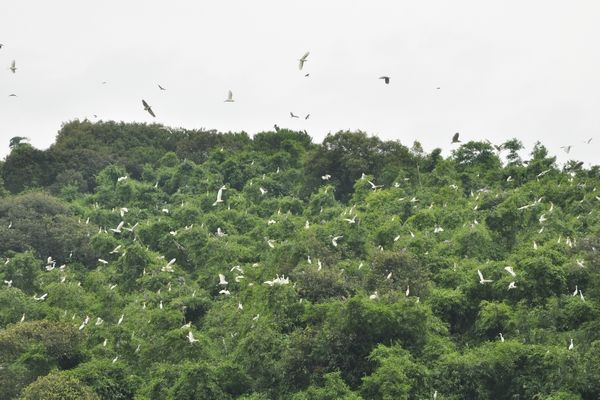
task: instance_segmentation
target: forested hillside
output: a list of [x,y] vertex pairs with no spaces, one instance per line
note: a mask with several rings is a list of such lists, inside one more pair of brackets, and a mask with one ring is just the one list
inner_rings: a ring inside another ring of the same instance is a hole
[[18,139],[11,142],[11,152],[0,165],[0,399],[254,399],[312,400],[317,399],[600,399],[600,189],[600,170],[574,161],[559,166],[542,144],[525,150],[517,139],[505,143],[469,142],[458,144],[447,159],[438,148],[427,154],[420,145],[381,140],[359,132],[338,132],[316,145],[307,133],[282,130],[254,135],[168,129],[158,125],[76,121],[64,124],[51,148],[41,151]]

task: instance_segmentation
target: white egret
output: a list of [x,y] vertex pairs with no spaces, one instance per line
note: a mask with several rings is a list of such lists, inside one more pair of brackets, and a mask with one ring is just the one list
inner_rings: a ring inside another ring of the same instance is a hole
[[338,245],[337,241],[342,238],[343,238],[343,235],[339,235],[341,236],[334,236],[331,241],[333,246],[335,247],[339,246]]
[[117,323],[117,325],[120,325],[122,322],[124,318],[124,314],[122,314]]
[[568,347],[568,350],[572,350],[574,347],[573,339],[571,337],[570,342],[570,343]]
[[488,279],[484,279],[483,275],[479,269],[478,268],[477,272],[479,276],[479,283],[482,284],[490,282],[494,282],[493,281]]
[[226,290],[227,289],[223,289],[219,291],[219,294],[228,295],[230,295],[230,291]]
[[219,278],[219,285],[225,286],[229,283],[226,280],[224,275],[220,273],[218,274]]
[[215,206],[219,203],[223,202],[222,198],[222,194],[225,189],[226,191],[226,186],[224,185],[220,187],[217,193],[217,197],[215,202],[211,205],[214,206]]
[[508,290],[515,289],[516,287],[516,285],[514,281],[513,281],[509,283]]
[[516,274],[511,266],[507,266],[504,268],[511,276],[515,277],[516,275]]

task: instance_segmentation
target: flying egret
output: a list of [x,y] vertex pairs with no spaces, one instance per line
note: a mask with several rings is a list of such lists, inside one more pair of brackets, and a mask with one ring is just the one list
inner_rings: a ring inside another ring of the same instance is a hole
[[337,240],[341,239],[342,237],[343,239],[343,235],[339,235],[341,236],[334,236],[331,241],[333,246],[336,247],[338,246]]
[[115,233],[121,233],[121,228],[123,227],[124,223],[124,221],[121,221],[116,228],[110,228],[111,231]]
[[264,195],[269,192],[265,189],[261,187],[259,187],[259,188],[261,195]]
[[33,296],[34,300],[38,301],[42,301],[45,300],[48,294],[49,293],[44,293],[44,294],[38,297],[39,296],[35,295]]
[[106,265],[107,263],[108,265],[108,261],[107,261],[103,259],[100,258],[97,260],[101,263]]
[[516,287],[516,285],[514,281],[513,281],[509,283],[508,290],[515,289]]
[[307,61],[307,57],[309,56],[310,52],[307,51],[298,61],[299,61],[299,68],[301,71],[303,67],[305,62]]
[[159,84],[157,84],[157,85],[161,91],[165,91],[167,89],[163,87]]
[[13,60],[9,69],[10,69],[13,74],[16,73],[17,68],[16,66],[16,62],[17,61]]
[[493,281],[488,279],[484,279],[484,278],[480,270],[478,268],[477,272],[479,276],[479,283],[482,284],[490,282],[494,282]]
[[211,205],[214,206],[215,206],[219,203],[223,202],[222,197],[223,190],[226,190],[226,186],[224,185],[220,187],[218,191],[216,201]]
[[321,179],[327,181],[331,178],[331,175],[327,174],[326,174],[322,176],[321,175]]
[[230,89],[228,92],[227,98],[223,101],[226,102],[234,102],[233,95],[232,91]]
[[369,185],[370,184],[372,189],[375,190],[378,188],[380,188],[384,186],[385,185],[375,185],[372,181],[368,180]]
[[388,76],[382,76],[378,78],[384,80],[385,84],[389,84],[390,80],[390,77]]
[[293,118],[299,118],[299,116],[294,114],[293,112],[290,112],[290,117]]

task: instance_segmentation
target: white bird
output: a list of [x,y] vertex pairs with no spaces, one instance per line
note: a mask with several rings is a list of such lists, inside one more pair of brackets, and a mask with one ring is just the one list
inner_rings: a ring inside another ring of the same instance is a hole
[[225,102],[234,102],[233,95],[232,91],[230,90],[229,89],[228,94],[226,100],[223,101]]
[[444,231],[444,229],[438,225],[436,225],[434,229],[434,233],[439,233]]
[[585,299],[583,295],[581,290],[579,290],[580,299],[583,301],[585,301]]
[[317,259],[318,269],[318,271],[321,271],[322,267],[322,263],[320,259]]
[[578,288],[576,284],[576,287],[573,293],[572,292],[572,296],[576,296],[578,293]]
[[357,221],[355,221],[357,216],[355,214],[351,219],[345,218],[343,219],[346,221],[351,224],[353,224]]
[[307,57],[308,57],[310,53],[308,51],[298,60],[299,62],[299,68],[301,71],[303,67],[305,62],[307,61]]
[[546,219],[545,214],[541,214],[541,216],[539,218],[539,223],[541,224],[547,220],[547,217]]
[[223,289],[219,291],[219,294],[228,295],[230,295],[230,291],[226,290],[227,289]]
[[112,363],[116,363],[117,359],[118,361],[119,356],[117,355],[112,361]]
[[222,231],[220,227],[218,227],[217,230],[216,234],[218,237],[222,237],[227,235]]
[[261,314],[258,314],[252,318],[253,321],[257,321],[259,319],[260,315]]
[[119,252],[119,250],[122,246],[123,245],[119,245],[115,247],[110,253],[110,254],[114,254]]
[[395,242],[399,240],[401,236],[402,235],[398,235],[394,237],[393,241]]
[[571,337],[570,342],[570,343],[568,347],[568,350],[572,350],[574,347],[573,339]]
[[180,329],[190,329],[191,327],[191,321],[187,323],[183,325],[182,325]]
[[107,339],[106,338],[103,342],[103,347],[106,347],[107,343]]
[[242,304],[238,302],[238,308],[239,310],[243,310],[243,305]]
[[511,266],[507,266],[504,268],[511,276],[515,277],[516,275],[516,274]]
[[372,189],[375,190],[378,188],[380,188],[384,186],[382,185],[376,185],[371,181],[369,180],[368,182],[371,186]]
[[117,286],[117,284],[114,284],[109,286],[109,290],[112,290],[116,288]]
[[117,325],[120,325],[122,322],[124,318],[124,314],[122,314],[117,323]]
[[169,214],[169,210],[167,208],[163,208],[161,211],[164,213]]
[[499,335],[501,342],[504,342],[505,340],[501,332],[500,331]]
[[12,284],[13,280],[4,280],[4,283],[7,284],[8,288],[12,287]]
[[533,242],[533,246],[534,250],[537,250],[538,248],[538,246],[536,242],[534,240]]
[[116,228],[111,228],[110,230],[115,233],[121,233],[121,228],[122,228],[124,224],[124,220],[123,222],[122,220]]
[[265,195],[268,191],[261,187],[259,187],[259,188],[261,195]]
[[23,313],[21,318],[20,321],[21,322],[23,322],[25,319],[25,313]]
[[191,330],[188,333],[187,337],[189,342],[191,343],[189,344],[194,344],[192,343],[197,342],[200,340],[195,339],[193,334]]
[[407,287],[407,288],[405,292],[405,296],[408,297],[410,293],[410,288],[408,284]]
[[220,273],[218,274],[219,278],[219,285],[225,286],[229,283],[226,280],[224,275]]
[[266,241],[267,243],[270,248],[274,248],[275,247],[274,244],[274,240],[272,239],[267,239]]
[[306,220],[305,225],[305,229],[309,229],[310,228],[310,224],[308,220]]
[[378,295],[378,291],[376,291],[378,290],[374,291],[374,293],[369,296],[369,299],[373,300],[378,298],[379,297]]
[[172,272],[174,271],[172,267],[172,265],[176,262],[176,258],[172,258],[162,269],[162,271],[167,272]]
[[221,187],[220,187],[217,193],[217,197],[215,202],[211,205],[214,206],[215,206],[219,203],[223,202],[222,197],[223,190],[226,190],[226,186],[224,185]]
[[327,174],[326,174],[322,176],[321,177],[322,180],[326,180],[326,181],[330,179],[331,177],[331,175]]
[[493,282],[493,281],[488,279],[484,279],[484,278],[480,270],[478,268],[477,272],[479,276],[479,283],[482,284],[489,282]]
[[584,260],[577,259],[576,262],[579,267],[584,268],[585,268],[584,261]]
[[516,287],[516,285],[514,281],[513,281],[509,283],[508,290],[515,289]]
[[35,295],[33,296],[34,300],[38,301],[42,301],[45,300],[48,294],[49,293],[44,293],[44,294],[38,297]]
[[104,322],[102,318],[98,317],[97,318],[97,319],[95,323],[96,326],[98,326],[102,324]]
[[137,354],[140,350],[141,344],[138,344],[138,345],[135,350],[134,353]]
[[331,241],[333,246],[336,247],[338,246],[337,240],[341,239],[342,237],[343,239],[343,235],[339,235],[341,236],[334,236]]
[[387,276],[386,277],[387,281],[388,280],[392,278],[392,272],[389,272]]
[[159,308],[162,309],[163,309],[163,303],[162,299],[159,303]]

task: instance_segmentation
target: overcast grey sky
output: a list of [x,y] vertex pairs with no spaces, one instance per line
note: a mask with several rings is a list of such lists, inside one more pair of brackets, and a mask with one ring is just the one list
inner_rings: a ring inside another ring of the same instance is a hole
[[[329,132],[360,129],[385,139],[398,139],[409,147],[416,138],[429,150],[439,146],[448,151],[452,133],[459,131],[463,140],[487,138],[497,143],[516,136],[529,148],[538,139],[562,160],[573,158],[597,164],[600,147],[600,1],[559,1],[549,0],[521,1],[445,0],[397,1],[303,0],[154,1],[17,0],[2,5],[0,23],[0,127],[0,157],[7,155],[10,136],[29,136],[34,147],[45,148],[53,142],[62,122],[95,115],[104,120],[157,122],[176,127],[255,132],[272,129],[273,124],[294,129],[306,129],[318,143]],[[141,98],[151,104],[158,118],[154,119],[142,109]],[[298,59],[306,50],[311,52],[303,71],[298,71]],[[309,120],[289,118],[290,110],[299,115],[312,114]],[[229,89],[234,92],[235,103],[223,103]],[[570,144],[574,146],[568,157],[559,147]],[[377,79],[382,75],[392,76],[390,86]],[[18,70],[14,75],[7,69],[15,58]],[[594,136],[590,146],[582,142]],[[161,93],[158,82],[168,90]]]

